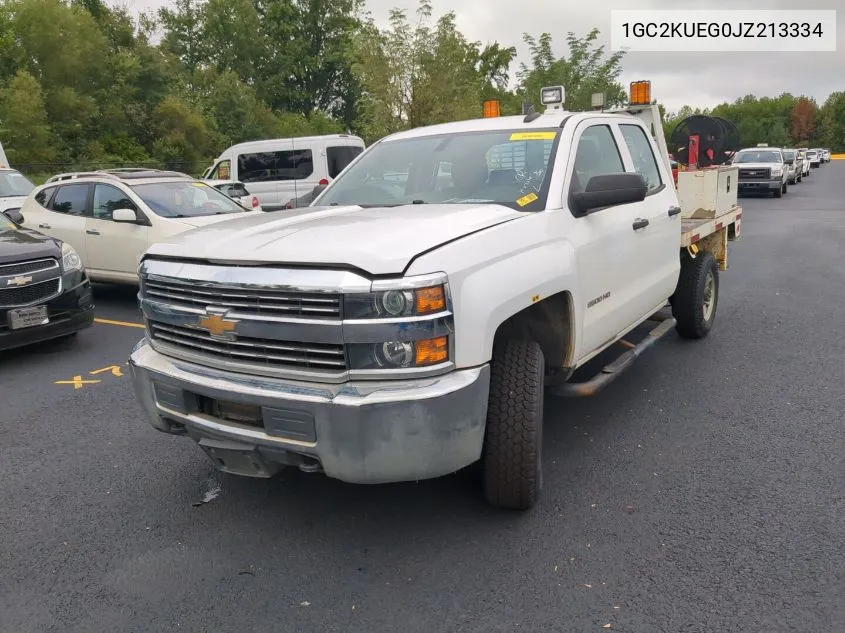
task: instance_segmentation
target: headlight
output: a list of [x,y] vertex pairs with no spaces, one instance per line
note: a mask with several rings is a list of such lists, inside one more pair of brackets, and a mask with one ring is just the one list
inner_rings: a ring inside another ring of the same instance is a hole
[[449,362],[449,340],[447,335],[435,338],[415,341],[391,341],[372,344],[368,343],[351,344],[347,346],[350,369],[355,370],[422,368]]
[[62,267],[64,271],[81,270],[83,269],[82,261],[75,249],[67,243],[62,243]]
[[368,293],[357,293],[344,295],[344,319],[397,318],[432,315],[446,310],[446,293],[443,284],[415,289],[399,289]]

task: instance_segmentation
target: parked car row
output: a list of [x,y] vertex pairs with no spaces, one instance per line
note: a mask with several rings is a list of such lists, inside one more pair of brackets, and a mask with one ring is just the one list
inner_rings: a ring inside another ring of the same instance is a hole
[[788,186],[800,183],[811,174],[811,170],[819,167],[830,160],[830,150],[803,148],[786,148],[770,147],[764,142],[755,147],[741,149],[732,157],[732,164],[738,167],[739,193],[764,193],[779,198],[788,192]]

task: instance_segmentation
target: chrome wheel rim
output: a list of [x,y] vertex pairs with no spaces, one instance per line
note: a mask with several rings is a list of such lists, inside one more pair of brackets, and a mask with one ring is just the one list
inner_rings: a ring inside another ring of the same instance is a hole
[[703,317],[705,321],[709,321],[712,316],[715,303],[715,281],[712,272],[709,272],[705,281],[703,297]]

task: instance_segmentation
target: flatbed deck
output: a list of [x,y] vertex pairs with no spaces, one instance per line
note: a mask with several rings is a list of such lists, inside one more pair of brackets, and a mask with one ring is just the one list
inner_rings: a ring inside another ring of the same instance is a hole
[[731,233],[730,240],[738,238],[740,234],[740,228],[743,211],[741,207],[737,206],[726,213],[718,217],[701,219],[697,218],[682,219],[681,247],[686,248],[706,237],[720,231],[725,227],[732,225],[736,228]]
[[728,251],[727,242],[737,240],[740,236],[743,211],[738,205],[722,215],[712,218],[696,218],[682,219],[681,249],[708,250],[712,252],[719,263],[721,271],[727,270]]

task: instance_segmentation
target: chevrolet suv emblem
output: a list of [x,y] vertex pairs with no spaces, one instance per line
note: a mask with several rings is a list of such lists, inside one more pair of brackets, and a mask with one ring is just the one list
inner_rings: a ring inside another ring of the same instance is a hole
[[214,337],[222,337],[227,334],[230,335],[236,331],[237,320],[232,320],[226,319],[224,315],[213,313],[199,319],[198,327],[208,331]]
[[13,278],[6,281],[6,286],[22,286],[30,283],[34,280],[32,276],[20,276]]

